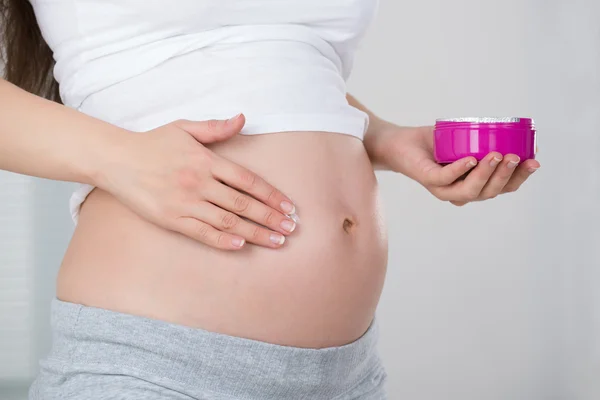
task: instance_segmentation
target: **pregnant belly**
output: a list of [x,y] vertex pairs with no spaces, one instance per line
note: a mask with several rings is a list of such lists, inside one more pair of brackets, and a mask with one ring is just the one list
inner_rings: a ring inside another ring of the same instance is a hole
[[280,249],[261,248],[248,243],[242,251],[228,252],[213,249],[173,232],[162,229],[140,218],[107,193],[98,189],[92,192],[82,207],[78,225],[64,259],[58,278],[58,297],[62,300],[166,321],[230,335],[290,346],[318,348],[341,345],[354,341],[365,332],[372,320],[382,289],[387,263],[387,241],[380,211],[376,179],[361,141],[347,135],[317,132],[280,133],[237,137],[210,147],[213,151],[254,171],[295,200],[300,221],[297,229]]

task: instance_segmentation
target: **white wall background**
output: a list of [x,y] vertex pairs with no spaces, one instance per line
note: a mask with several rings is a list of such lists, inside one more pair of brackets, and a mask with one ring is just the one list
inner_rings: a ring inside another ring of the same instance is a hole
[[27,240],[33,230],[32,211],[33,203],[31,193],[34,188],[31,178],[0,171],[1,190],[0,195],[0,251],[0,380],[16,380],[30,374],[33,355],[32,348],[35,341],[32,326],[31,306],[30,302],[33,292],[33,253],[34,247],[33,240]]
[[[417,1],[381,0],[379,15],[357,58],[349,90],[381,115],[401,124],[429,124],[441,116],[490,115],[533,116],[538,124],[541,168],[518,194],[500,197],[494,201],[457,208],[439,202],[410,180],[384,173],[379,176],[387,210],[390,239],[390,260],[388,278],[379,311],[382,334],[381,351],[388,369],[390,398],[418,400],[600,400],[600,155],[600,2],[593,0],[423,0]],[[16,175],[0,174],[0,301],[8,298],[8,293],[28,293],[20,298],[27,346],[20,361],[4,332],[16,316],[0,303],[0,399],[18,398],[19,385],[12,368],[19,364],[26,382],[34,371],[37,358],[48,349],[48,304],[53,295],[55,274],[72,230],[67,210],[68,184],[26,179],[19,181]],[[15,266],[17,260],[25,271],[20,281],[5,271]],[[6,194],[16,186],[23,192],[10,198]]]
[[382,115],[402,124],[428,124],[440,116],[490,115],[533,116],[538,124],[541,168],[519,193],[459,209],[436,201],[411,181],[383,173],[381,179],[390,230],[390,265],[380,313],[383,334],[381,347],[390,375],[390,392],[393,399],[580,400],[600,399],[600,212],[600,156],[600,23],[600,1],[487,0],[440,0],[400,1],[382,0],[378,19],[361,51],[351,85],[352,92]]

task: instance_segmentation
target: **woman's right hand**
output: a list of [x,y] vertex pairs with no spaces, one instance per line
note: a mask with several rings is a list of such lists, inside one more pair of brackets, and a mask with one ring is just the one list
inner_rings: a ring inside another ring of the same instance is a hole
[[246,241],[266,247],[277,248],[283,244],[286,236],[295,229],[295,221],[288,216],[296,212],[291,200],[263,179],[252,172],[216,154],[201,144],[226,140],[239,133],[246,122],[242,114],[227,121],[215,120],[198,122],[185,120],[180,120],[144,133],[133,133],[116,146],[116,151],[109,156],[108,163],[102,170],[97,186],[109,192],[139,215],[159,226],[182,234],[212,247],[227,250],[241,249]]

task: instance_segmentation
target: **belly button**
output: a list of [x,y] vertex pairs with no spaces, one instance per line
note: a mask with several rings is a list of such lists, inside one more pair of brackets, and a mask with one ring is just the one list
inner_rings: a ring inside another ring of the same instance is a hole
[[356,224],[353,220],[349,218],[345,218],[343,222],[343,228],[346,233],[352,233]]

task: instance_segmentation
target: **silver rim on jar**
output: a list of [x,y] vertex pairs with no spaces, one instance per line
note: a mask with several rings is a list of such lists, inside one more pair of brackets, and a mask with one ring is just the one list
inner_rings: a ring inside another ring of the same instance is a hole
[[[515,117],[505,117],[501,118],[489,117],[467,117],[465,118],[436,119],[436,122],[453,122],[476,123],[518,123],[525,118]],[[530,122],[534,123],[533,118]]]

